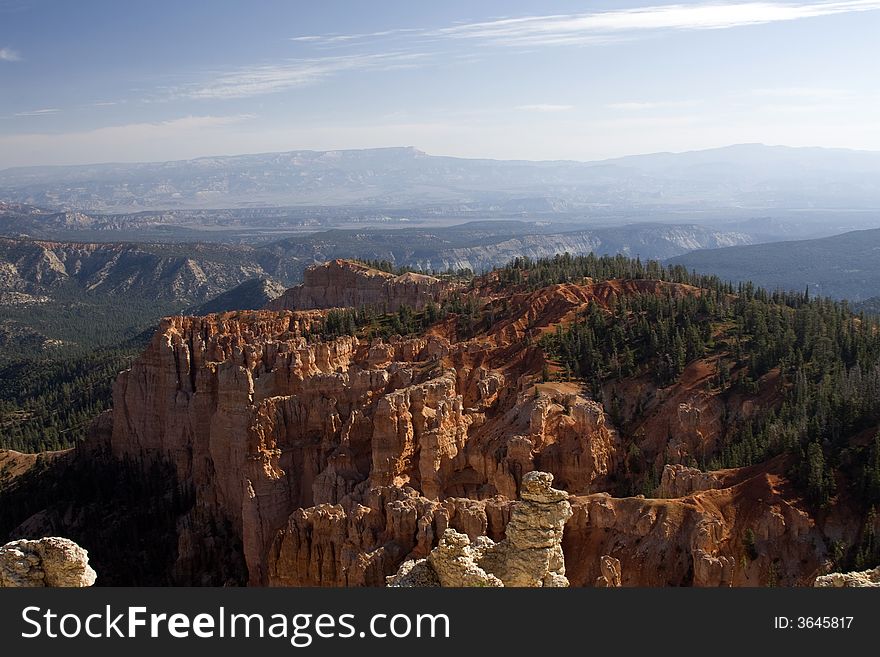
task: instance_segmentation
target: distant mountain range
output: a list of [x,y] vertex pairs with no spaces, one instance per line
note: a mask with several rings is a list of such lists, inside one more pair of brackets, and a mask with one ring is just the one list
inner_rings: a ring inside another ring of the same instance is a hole
[[[750,280],[766,288],[802,290],[809,288],[811,293],[859,302],[880,296],[880,228],[851,232],[821,239],[779,242],[708,250],[698,250],[670,259],[671,263],[680,264],[700,272],[713,273],[725,279],[736,281]],[[876,301],[864,307],[869,310],[876,307]]]
[[205,158],[176,162],[14,168],[0,171],[0,199],[74,211],[126,212],[150,209],[317,205],[398,207],[436,203],[477,203],[489,207],[537,208],[545,211],[609,206],[641,208],[703,208],[734,207],[767,208],[880,208],[880,153],[834,149],[773,147],[753,143],[710,150],[633,156],[594,162],[552,161],[508,161],[432,156],[413,148],[292,152]]

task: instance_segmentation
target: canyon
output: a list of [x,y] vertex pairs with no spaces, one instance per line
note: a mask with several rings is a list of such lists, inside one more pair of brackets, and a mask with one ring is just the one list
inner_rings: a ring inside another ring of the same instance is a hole
[[[270,303],[270,309],[165,318],[140,357],[114,382],[113,408],[97,418],[87,442],[75,448],[77,460],[104,454],[148,468],[150,463],[168,462],[178,485],[191,492],[193,503],[176,516],[170,580],[179,584],[246,584],[256,586],[384,586],[403,564],[432,558],[439,545],[453,551],[510,539],[519,497],[526,498],[536,470],[549,473],[567,510],[559,545],[564,556],[564,577],[571,586],[719,586],[808,585],[831,567],[833,541],[857,542],[859,528],[848,507],[833,515],[810,506],[788,476],[790,458],[783,454],[748,467],[703,471],[690,466],[695,456],[719,449],[726,420],[748,416],[775,402],[771,373],[752,395],[724,395],[706,384],[711,374],[704,360],[690,361],[678,381],[662,389],[641,375],[616,384],[630,399],[613,412],[580,382],[565,375],[542,347],[541,338],[593,307],[608,313],[619,299],[648,295],[660,298],[699,297],[698,287],[662,280],[592,279],[528,289],[503,287],[492,273],[474,282],[468,292],[430,277],[396,276],[347,261],[332,261],[308,270],[303,284]],[[329,308],[382,303],[390,310],[439,302],[456,293],[477,298],[486,319],[467,335],[451,314],[416,335],[381,338],[355,334],[322,339],[319,328]],[[640,468],[662,472],[655,489],[625,492],[633,480],[634,452],[641,456]],[[38,513],[22,520],[13,533],[42,533],[47,515]]]

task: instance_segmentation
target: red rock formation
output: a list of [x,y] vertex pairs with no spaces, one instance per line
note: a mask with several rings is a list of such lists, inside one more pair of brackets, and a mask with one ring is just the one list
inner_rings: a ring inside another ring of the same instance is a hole
[[434,277],[410,272],[400,275],[390,274],[353,261],[339,259],[310,267],[304,272],[303,283],[287,290],[284,294],[267,305],[269,310],[298,310],[348,307],[373,306],[381,311],[394,312],[404,305],[420,309],[430,301],[439,302],[449,285]]
[[[576,382],[540,382],[545,357],[533,339],[594,301],[605,305],[613,295],[643,293],[692,294],[693,288],[653,280],[557,286],[508,298],[504,317],[469,341],[456,341],[454,320],[438,324],[422,337],[365,341],[346,336],[329,342],[307,341],[302,335],[320,312],[260,311],[164,320],[145,353],[115,382],[112,429],[105,432],[114,454],[141,457],[160,454],[176,462],[179,477],[193,486],[197,500],[194,512],[180,525],[179,572],[197,562],[199,541],[211,541],[211,523],[222,519],[241,543],[251,585],[381,586],[404,560],[425,558],[447,529],[501,541],[524,475],[535,469],[554,474],[556,485],[572,493],[573,516],[565,528],[563,543],[568,578],[574,586],[593,586],[598,580],[623,586],[800,584],[815,576],[825,555],[821,534],[783,478],[784,462],[701,477],[680,469],[664,475],[662,493],[676,499],[612,498],[605,492],[620,484],[626,468],[626,447],[602,405],[587,397]],[[704,375],[696,362],[677,385],[663,391],[645,391],[646,381],[634,381],[648,398],[644,427],[653,428],[639,443],[647,458],[659,461],[682,445],[680,458],[719,439],[719,401],[700,387]],[[369,273],[367,287],[346,288],[347,275],[363,280],[363,267],[337,261],[313,270],[305,285],[287,296],[297,304],[330,305],[404,301],[389,295],[390,275]],[[434,294],[416,287],[402,296],[411,305]],[[750,529],[756,538],[757,559],[747,555],[743,537]],[[482,301],[502,313],[499,297],[488,294]]]
[[720,483],[716,472],[704,472],[696,468],[687,467],[680,464],[666,464],[662,472],[660,484],[655,495],[660,498],[675,498],[684,497],[693,493],[720,487]]
[[[770,473],[781,466],[777,460],[762,466],[733,471],[721,480],[723,488],[703,491],[681,499],[613,498],[605,494],[578,497],[571,502],[575,514],[566,526],[563,547],[566,556],[567,574],[573,586],[586,586],[606,574],[595,555],[609,555],[619,560],[622,586],[765,586],[769,584],[809,585],[822,567],[825,557],[822,534],[814,519],[801,508],[801,500],[779,476]],[[754,533],[757,558],[752,559],[743,541],[748,529]]]
[[[617,440],[600,407],[570,391],[547,386],[539,395],[526,377],[500,402],[505,372],[485,365],[474,368],[467,345],[451,345],[440,336],[366,344],[348,336],[328,343],[308,343],[300,334],[312,317],[302,313],[258,311],[197,318],[166,318],[147,350],[115,384],[111,446],[115,455],[170,455],[181,478],[194,484],[200,505],[231,521],[242,540],[251,583],[296,582],[378,583],[419,545],[424,553],[449,522],[469,530],[502,532],[499,512],[492,522],[468,500],[443,502],[443,516],[436,518],[437,501],[453,496],[483,499],[502,493],[515,499],[519,477],[543,462],[578,492],[587,492],[610,471]],[[317,538],[337,547],[334,555],[350,554],[349,572],[286,573],[278,564],[314,564],[313,548],[302,543]],[[419,491],[420,497],[399,497],[404,485]],[[487,425],[487,413],[499,419]]]

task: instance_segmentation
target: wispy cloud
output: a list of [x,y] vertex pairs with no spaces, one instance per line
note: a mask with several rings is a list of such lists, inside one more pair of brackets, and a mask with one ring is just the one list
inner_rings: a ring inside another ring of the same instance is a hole
[[389,37],[397,37],[403,35],[422,35],[429,31],[421,28],[397,28],[385,30],[364,33],[344,34],[303,35],[289,38],[294,42],[317,43],[329,44],[336,43],[342,43]]
[[19,117],[32,117],[49,115],[59,113],[61,110],[57,108],[47,108],[43,109],[40,109],[16,113],[14,116]]
[[880,0],[846,0],[813,3],[759,2],[684,4],[646,7],[626,10],[562,15],[548,15],[506,19],[455,26],[438,31],[455,38],[478,39],[501,45],[559,45],[589,43],[612,34],[622,35],[649,31],[725,29],[880,9]]
[[385,70],[407,66],[425,56],[417,53],[384,53],[350,56],[335,56],[309,59],[291,60],[277,64],[270,64],[239,68],[231,71],[218,73],[204,81],[185,85],[172,89],[173,96],[201,99],[226,99],[243,98],[284,91],[313,84],[341,72],[357,70]]
[[0,48],[0,61],[7,62],[16,62],[21,60],[20,53],[13,49],[8,47]]
[[538,104],[530,104],[517,106],[515,109],[523,111],[546,112],[562,112],[575,109],[573,105],[565,104],[550,104],[540,103]]
[[437,29],[406,29],[360,34],[341,35],[337,34],[298,36],[292,40],[311,44],[328,45],[355,42],[365,43],[395,37],[408,36],[423,41],[432,41],[452,39],[473,41],[485,45],[512,46],[553,46],[598,44],[634,38],[641,34],[668,31],[716,30],[789,21],[880,9],[880,0],[837,0],[814,2],[785,2],[772,0],[760,2],[716,2],[651,6],[622,10],[569,14],[535,15],[458,24]]
[[[634,9],[567,14],[535,15],[456,24],[444,27],[399,28],[360,33],[342,34],[337,33],[296,35],[289,38],[315,56],[273,62],[208,73],[199,80],[166,88],[160,95],[162,99],[184,98],[202,100],[240,99],[281,92],[312,85],[348,71],[386,70],[415,66],[429,61],[455,58],[449,51],[466,41],[478,46],[507,46],[532,49],[547,46],[585,45],[622,41],[669,31],[724,29],[880,9],[880,0],[824,0],[817,2],[785,2],[781,0],[739,2],[715,2],[650,6]],[[535,111],[561,111],[567,107],[538,104],[519,108]],[[657,105],[620,103],[614,110],[653,109]]]

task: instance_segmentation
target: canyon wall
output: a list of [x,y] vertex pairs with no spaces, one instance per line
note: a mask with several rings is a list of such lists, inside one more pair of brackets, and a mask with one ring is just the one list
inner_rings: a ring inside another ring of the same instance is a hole
[[[523,476],[539,464],[552,467],[560,480],[581,494],[600,489],[616,457],[616,433],[607,426],[602,407],[570,390],[547,388],[538,395],[530,377],[508,377],[505,368],[522,369],[518,358],[497,369],[485,361],[485,354],[438,336],[366,342],[348,336],[328,342],[308,342],[301,334],[312,318],[308,313],[255,311],[195,318],[166,318],[146,351],[115,383],[112,428],[105,438],[116,457],[164,457],[176,464],[179,478],[194,488],[200,511],[229,522],[242,543],[250,584],[381,584],[406,557],[425,556],[447,527],[500,537]],[[197,522],[187,522],[180,544],[181,571],[205,537]]]
[[307,268],[303,275],[303,283],[289,289],[280,297],[270,302],[265,308],[272,310],[297,310],[371,306],[383,312],[395,312],[404,305],[420,309],[430,302],[439,303],[444,292],[449,288],[448,284],[435,277],[411,272],[400,275],[390,274],[353,261],[337,259]]
[[[112,420],[92,437],[120,457],[170,459],[180,480],[194,491],[195,505],[178,523],[177,578],[189,584],[208,568],[204,545],[242,551],[245,581],[252,585],[309,586],[380,586],[406,562],[427,558],[445,535],[451,548],[464,540],[503,540],[529,472],[545,471],[570,495],[571,513],[561,540],[566,577],[572,586],[622,586],[808,584],[826,566],[825,536],[782,475],[787,465],[776,460],[757,467],[703,474],[680,463],[720,438],[719,400],[706,391],[696,363],[682,377],[689,384],[659,391],[640,381],[649,431],[636,443],[624,439],[603,406],[576,382],[544,380],[545,356],[536,339],[593,301],[604,305],[616,295],[641,293],[692,294],[694,289],[653,280],[559,285],[507,298],[494,323],[470,340],[457,340],[454,321],[441,322],[419,337],[364,340],[347,336],[325,341],[307,334],[321,311],[251,311],[164,320],[144,353],[115,383]],[[384,298],[391,275],[375,275],[376,287],[338,288],[326,276],[350,265],[331,262],[294,294],[294,305],[357,304]],[[610,496],[624,487],[634,446],[649,464],[667,457],[678,460],[662,473],[661,499]],[[405,294],[406,304],[422,298]]]

